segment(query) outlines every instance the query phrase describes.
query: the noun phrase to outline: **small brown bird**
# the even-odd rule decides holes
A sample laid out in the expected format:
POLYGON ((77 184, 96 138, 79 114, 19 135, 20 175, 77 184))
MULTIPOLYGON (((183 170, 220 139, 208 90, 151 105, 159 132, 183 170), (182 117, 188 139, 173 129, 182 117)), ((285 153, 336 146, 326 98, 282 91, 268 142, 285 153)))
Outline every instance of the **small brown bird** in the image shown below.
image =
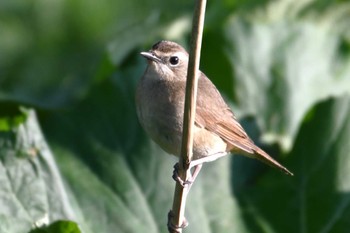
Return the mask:
MULTIPOLYGON (((136 102, 138 118, 142 126, 149 136, 163 149, 167 152, 180 157, 182 135, 185 92, 188 62, 188 54, 183 47, 174 42, 168 41, 161 41, 153 45, 150 51, 141 53, 148 61, 148 66, 138 85, 136 93, 136 102)), ((225 102, 215 86, 207 77, 204 73, 200 72, 198 82, 197 100, 193 141, 193 160, 190 166, 196 168, 193 174, 193 182, 201 167, 202 163, 212 161, 231 152, 238 153, 249 157, 258 159, 271 166, 279 169, 289 175, 293 175, 290 171, 276 161, 265 152, 254 144, 236 119, 232 111, 225 102)))

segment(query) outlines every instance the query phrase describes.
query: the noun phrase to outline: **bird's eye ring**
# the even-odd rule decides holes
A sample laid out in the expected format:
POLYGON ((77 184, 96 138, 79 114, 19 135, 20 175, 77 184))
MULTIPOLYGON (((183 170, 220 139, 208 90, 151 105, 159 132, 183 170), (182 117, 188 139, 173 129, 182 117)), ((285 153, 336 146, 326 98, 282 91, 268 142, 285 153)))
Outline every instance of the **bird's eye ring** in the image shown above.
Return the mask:
POLYGON ((169 60, 170 64, 173 66, 175 66, 179 64, 179 57, 177 56, 171 56, 169 60))

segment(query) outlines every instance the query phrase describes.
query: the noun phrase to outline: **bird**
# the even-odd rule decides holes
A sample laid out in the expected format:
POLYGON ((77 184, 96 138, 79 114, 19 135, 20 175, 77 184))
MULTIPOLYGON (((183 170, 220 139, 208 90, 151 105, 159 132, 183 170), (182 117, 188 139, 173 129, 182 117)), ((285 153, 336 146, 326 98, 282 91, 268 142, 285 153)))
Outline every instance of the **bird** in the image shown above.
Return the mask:
MULTIPOLYGON (((142 56, 147 59, 147 67, 138 84, 136 90, 136 108, 139 121, 141 125, 151 139, 155 141, 162 149, 168 153, 176 156, 180 156, 182 139, 185 93, 189 56, 186 50, 180 45, 175 42, 163 40, 154 44, 150 50, 146 52, 141 52, 142 56)), ((177 178, 183 184, 192 183, 198 174, 203 163, 213 161, 221 157, 231 153, 238 154, 257 159, 271 166, 280 170, 288 175, 294 175, 288 169, 279 163, 260 148, 259 148, 247 134, 215 86, 211 81, 203 72, 199 71, 198 82, 196 109, 193 132, 193 152, 191 164, 190 166, 195 168, 190 181, 182 181, 177 178)))

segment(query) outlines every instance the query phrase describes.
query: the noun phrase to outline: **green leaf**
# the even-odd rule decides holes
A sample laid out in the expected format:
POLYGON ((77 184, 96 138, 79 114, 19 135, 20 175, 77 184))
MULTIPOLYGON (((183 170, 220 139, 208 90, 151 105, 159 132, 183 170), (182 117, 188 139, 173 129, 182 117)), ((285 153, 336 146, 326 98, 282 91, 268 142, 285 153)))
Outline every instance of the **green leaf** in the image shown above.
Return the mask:
POLYGON ((24 123, 27 117, 25 109, 21 109, 16 106, 14 109, 12 104, 8 104, 2 103, 0 105, 1 110, 0 115, 0 132, 9 131, 15 128, 16 128, 23 123, 24 123))
MULTIPOLYGON (((234 93, 240 109, 246 114, 257 116, 258 124, 264 133, 265 141, 278 141, 286 149, 291 149, 296 133, 305 113, 316 103, 330 96, 339 96, 350 92, 350 57, 348 51, 343 51, 344 40, 350 31, 342 24, 350 20, 349 15, 345 9, 350 10, 349 3, 340 4, 336 7, 331 8, 326 12, 318 15, 315 20, 311 16, 307 17, 307 10, 303 18, 298 18, 298 2, 293 3, 297 12, 292 11, 287 1, 271 2, 266 9, 258 9, 252 17, 239 17, 235 15, 230 18, 225 28, 226 37, 229 45, 227 52, 234 71, 234 93), (289 18, 279 17, 272 12, 284 11, 294 15, 289 18)), ((301 7, 299 11, 305 8, 301 7)))
POLYGON ((238 196, 239 201, 246 210, 244 217, 251 232, 345 232, 349 229, 350 207, 350 187, 349 174, 350 158, 349 154, 350 148, 349 138, 350 134, 350 96, 346 95, 335 99, 329 99, 317 105, 311 110, 297 135, 295 145, 285 165, 294 172, 295 177, 286 177, 278 178, 272 173, 262 177, 256 185, 244 189, 238 196))
MULTIPOLYGON (((151 143, 137 122, 132 90, 134 86, 129 86, 131 79, 121 81, 117 78, 103 81, 93 89, 90 96, 84 101, 70 110, 46 116, 46 120, 43 124, 53 149, 57 155, 57 160, 63 175, 66 179, 74 209, 81 214, 79 225, 87 232, 166 232, 167 214, 171 207, 175 183, 171 178, 172 168, 177 160, 163 152, 158 146, 151 143)), ((235 200, 231 195, 230 187, 229 156, 227 158, 207 166, 192 189, 188 200, 187 217, 190 223, 187 231, 200 232, 210 232, 215 228, 219 233, 231 228, 243 232, 244 226, 239 218, 240 211, 235 200), (211 187, 216 187, 220 192, 205 192, 211 187), (231 219, 235 219, 234 225, 231 219)))
POLYGON ((73 222, 69 221, 64 221, 60 220, 62 221, 57 221, 53 223, 48 226, 37 228, 29 232, 30 233, 81 233, 77 224, 73 222))
POLYGON ((23 123, 11 128, 11 130, 0 133, 0 144, 1 148, 0 153, 0 201, 1 205, 0 216, 0 232, 26 232, 33 225, 41 223, 47 223, 62 218, 69 218, 74 219, 74 214, 67 200, 67 194, 65 190, 54 159, 43 137, 33 110, 23 110, 27 118, 23 123))

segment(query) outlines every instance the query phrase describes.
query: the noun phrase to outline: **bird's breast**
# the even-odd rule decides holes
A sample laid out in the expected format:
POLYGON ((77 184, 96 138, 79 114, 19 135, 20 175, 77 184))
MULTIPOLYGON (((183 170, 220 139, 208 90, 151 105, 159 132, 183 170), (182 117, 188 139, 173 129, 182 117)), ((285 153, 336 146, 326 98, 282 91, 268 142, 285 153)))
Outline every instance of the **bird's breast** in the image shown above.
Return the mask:
POLYGON ((183 110, 184 106, 183 97, 179 96, 179 92, 172 91, 172 86, 167 83, 160 81, 143 80, 139 85, 136 98, 137 112, 140 122, 144 129, 150 137, 166 151, 171 154, 178 155, 181 142, 183 120, 183 110))

